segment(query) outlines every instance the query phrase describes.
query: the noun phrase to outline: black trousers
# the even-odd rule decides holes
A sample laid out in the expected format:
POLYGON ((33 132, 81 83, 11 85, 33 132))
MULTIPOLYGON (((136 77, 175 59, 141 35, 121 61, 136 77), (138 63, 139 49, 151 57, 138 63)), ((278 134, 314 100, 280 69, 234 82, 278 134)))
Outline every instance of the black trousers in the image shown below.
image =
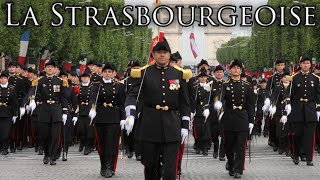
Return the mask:
POLYGON ((74 128, 72 120, 72 116, 68 116, 67 121, 65 125, 62 124, 61 139, 61 144, 60 148, 61 146, 65 152, 68 152, 68 147, 71 146, 73 137, 74 128))
POLYGON ((210 127, 209 120, 204 123, 205 118, 200 116, 195 116, 194 119, 194 126, 196 135, 197 143, 197 148, 204 150, 208 146, 210 139, 210 127))
POLYGON ((31 118, 31 123, 32 121, 31 128, 31 135, 33 139, 35 146, 39 146, 39 125, 38 116, 36 115, 32 115, 31 118))
POLYGON ((221 128, 219 122, 211 122, 210 128, 211 134, 210 132, 211 136, 211 138, 213 145, 215 154, 216 152, 217 154, 219 147, 219 136, 221 133, 221 128))
POLYGON ((305 151, 307 161, 312 161, 313 159, 314 144, 315 138, 315 122, 311 122, 305 123, 307 122, 303 122, 299 123, 293 123, 294 139, 294 156, 300 156, 301 154, 301 148, 299 147, 303 147, 304 153, 305 151))
POLYGON ((225 148, 226 154, 228 161, 230 170, 234 169, 234 172, 241 173, 242 173, 244 169, 246 144, 247 142, 248 132, 242 132, 228 131, 224 131, 225 148))
POLYGON ((4 149, 8 149, 10 136, 10 132, 12 121, 12 117, 0 117, 0 145, 1 143, 0 151, 4 149))
POLYGON ((145 178, 147 180, 160 180, 160 177, 162 173, 161 171, 160 162, 161 161, 163 165, 162 170, 163 168, 163 174, 162 179, 165 180, 176 180, 177 173, 178 157, 178 151, 180 144, 180 142, 158 143, 148 142, 144 142, 143 140, 142 145, 142 161, 141 161, 145 168, 144 170, 145 178))
POLYGON ((61 141, 60 137, 62 122, 55 122, 49 123, 39 122, 39 138, 40 146, 43 147, 45 156, 47 156, 52 159, 55 160, 58 148, 61 141))
POLYGON ((119 145, 119 136, 120 128, 119 124, 95 124, 95 128, 96 138, 98 146, 98 151, 100 159, 101 164, 101 168, 109 169, 111 170, 115 170, 115 164, 117 160, 117 157, 119 145))
POLYGON ((77 129, 80 140, 80 143, 86 147, 93 147, 94 135, 94 130, 93 126, 90 126, 90 118, 86 116, 80 116, 78 120, 78 124, 77 129))
POLYGON ((257 114, 256 113, 255 121, 254 130, 253 132, 261 134, 262 132, 262 126, 263 114, 259 114, 261 113, 257 114))
POLYGON ((275 145, 275 147, 277 143, 276 132, 276 116, 275 116, 271 119, 269 119, 268 127, 269 129, 269 141, 275 145))

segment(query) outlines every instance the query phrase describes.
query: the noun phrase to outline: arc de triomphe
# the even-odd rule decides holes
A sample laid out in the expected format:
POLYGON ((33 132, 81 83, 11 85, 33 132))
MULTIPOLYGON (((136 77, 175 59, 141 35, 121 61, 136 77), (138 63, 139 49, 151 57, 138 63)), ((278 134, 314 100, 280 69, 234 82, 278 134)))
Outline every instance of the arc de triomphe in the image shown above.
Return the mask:
MULTIPOLYGON (((224 27, 218 26, 220 27, 214 27, 207 23, 209 25, 204 27, 206 46, 205 44, 206 50, 206 58, 212 66, 218 64, 216 57, 216 52, 219 47, 224 43, 230 40, 232 31, 231 28, 224 27)), ((161 0, 161 5, 165 5, 175 9, 174 7, 178 5, 180 6, 182 5, 186 8, 183 12, 185 16, 183 18, 184 22, 188 22, 190 19, 190 9, 187 8, 191 5, 201 6, 202 5, 211 6, 214 10, 213 14, 216 14, 218 8, 224 5, 231 5, 233 0, 161 0)), ((182 50, 181 42, 182 30, 183 27, 178 24, 176 16, 174 21, 171 25, 167 27, 160 28, 160 31, 164 31, 166 38, 169 42, 173 52, 177 51, 181 52, 182 50)), ((166 11, 161 11, 160 16, 161 22, 168 22, 168 15, 166 11)), ((223 15, 225 20, 228 21, 228 16, 229 18, 230 13, 225 10, 223 15)), ((200 19, 199 18, 199 11, 195 11, 196 20, 200 19)), ((199 22, 195 22, 193 26, 198 26, 199 22)), ((217 24, 216 17, 212 17, 217 24)))

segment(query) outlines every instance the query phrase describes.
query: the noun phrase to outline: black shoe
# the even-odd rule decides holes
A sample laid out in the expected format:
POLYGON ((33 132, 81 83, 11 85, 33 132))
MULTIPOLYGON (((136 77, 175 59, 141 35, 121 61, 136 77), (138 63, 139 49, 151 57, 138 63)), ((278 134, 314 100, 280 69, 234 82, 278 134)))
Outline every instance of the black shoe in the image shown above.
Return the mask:
POLYGON ((50 159, 50 165, 56 165, 56 160, 50 159))
POLYGON ((307 161, 307 166, 313 166, 313 162, 311 161, 307 161))
POLYGON ((39 148, 39 146, 35 146, 35 152, 38 152, 39 148))
POLYGON ((49 162, 49 157, 48 156, 44 156, 43 161, 44 164, 48 164, 49 162))
POLYGON ((231 171, 230 169, 229 174, 230 176, 234 176, 235 175, 234 171, 231 171))
POLYGON ((84 150, 84 155, 88 155, 90 152, 90 148, 89 147, 85 147, 84 150))
POLYGON ((128 158, 132 158, 133 156, 133 152, 129 151, 127 155, 128 158))
POLYGON ((2 155, 6 155, 9 154, 8 150, 6 148, 2 151, 2 155))
POLYGON ((113 169, 112 172, 112 176, 115 175, 115 171, 113 169))
POLYGON ((61 149, 58 149, 55 159, 58 160, 61 156, 61 149))
POLYGON ((275 146, 273 146, 273 151, 276 152, 277 151, 277 147, 275 146))
POLYGON ((101 168, 100 175, 104 177, 106 174, 106 169, 105 168, 101 168))
POLYGON ((280 149, 278 149, 278 152, 281 156, 284 152, 284 150, 280 149))
POLYGON ((84 147, 82 143, 80 143, 79 148, 79 150, 77 151, 82 152, 83 151, 84 147))
POLYGON ((10 146, 10 153, 15 153, 16 151, 16 149, 15 148, 11 148, 10 146))
POLYGON ((294 156, 293 159, 294 164, 297 165, 299 164, 299 158, 294 156))
POLYGON ((215 160, 218 156, 218 153, 216 152, 213 153, 213 157, 215 160))
POLYGON ((110 169, 106 169, 105 178, 109 178, 112 177, 112 171, 110 169))
POLYGON ((305 156, 300 156, 301 161, 305 162, 306 161, 307 161, 305 156))
POLYGON ((225 157, 219 157, 219 161, 225 161, 226 160, 225 157))
POLYGON ((240 173, 234 173, 234 178, 237 179, 241 179, 241 177, 240 173))
POLYGON ((136 159, 137 161, 141 161, 141 155, 136 155, 136 159))
POLYGON ((196 154, 200 154, 201 150, 200 149, 196 149, 196 154))
POLYGON ((229 162, 227 162, 225 166, 226 170, 229 171, 229 162))
POLYGON ((43 149, 40 147, 38 151, 38 155, 43 155, 43 149))
POLYGON ((208 150, 206 149, 203 150, 203 155, 206 156, 208 156, 208 150))

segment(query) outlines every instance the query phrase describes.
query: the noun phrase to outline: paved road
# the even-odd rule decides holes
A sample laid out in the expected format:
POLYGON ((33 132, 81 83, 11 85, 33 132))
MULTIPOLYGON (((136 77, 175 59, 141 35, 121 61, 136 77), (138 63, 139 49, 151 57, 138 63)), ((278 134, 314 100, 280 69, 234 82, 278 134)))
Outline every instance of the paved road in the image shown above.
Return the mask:
MULTIPOLYGON (((99 158, 96 151, 85 157, 77 151, 78 147, 74 146, 69 154, 67 162, 58 161, 56 166, 42 165, 42 156, 36 155, 32 149, 27 149, 4 157, 0 155, 0 180, 70 180, 103 179, 99 174, 100 166, 99 158)), ((273 152, 271 148, 267 146, 267 138, 259 138, 252 143, 252 159, 250 165, 247 158, 246 165, 246 170, 241 179, 254 179, 305 180, 320 179, 320 158, 318 154, 315 154, 314 162, 315 166, 311 167, 306 166, 306 162, 301 162, 298 166, 294 165, 290 157, 286 157, 273 152)), ((206 158, 201 155, 196 155, 194 151, 191 147, 193 142, 189 142, 188 160, 186 165, 186 155, 184 155, 182 180, 203 180, 232 179, 225 169, 225 163, 212 158, 212 150, 206 158)), ((144 179, 143 174, 143 166, 134 159, 122 158, 120 157, 116 174, 112 179, 127 180, 140 180, 144 179)))

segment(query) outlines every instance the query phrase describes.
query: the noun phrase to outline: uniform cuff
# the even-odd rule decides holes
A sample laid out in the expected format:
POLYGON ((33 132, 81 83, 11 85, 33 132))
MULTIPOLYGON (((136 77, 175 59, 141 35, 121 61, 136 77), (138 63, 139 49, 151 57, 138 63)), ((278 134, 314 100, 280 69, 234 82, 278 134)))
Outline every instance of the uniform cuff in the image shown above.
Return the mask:
POLYGON ((130 105, 125 107, 126 117, 131 116, 129 115, 135 116, 136 108, 136 106, 134 105, 130 105))

